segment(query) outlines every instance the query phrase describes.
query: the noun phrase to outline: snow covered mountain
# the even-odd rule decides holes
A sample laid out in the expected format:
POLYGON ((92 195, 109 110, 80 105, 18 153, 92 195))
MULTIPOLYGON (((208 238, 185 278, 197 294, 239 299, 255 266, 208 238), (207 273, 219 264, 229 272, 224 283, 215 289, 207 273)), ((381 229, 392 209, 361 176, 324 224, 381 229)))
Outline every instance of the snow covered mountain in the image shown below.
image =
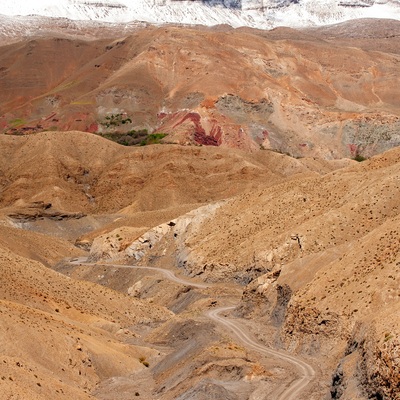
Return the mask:
POLYGON ((400 19, 400 0, 190 0, 43 0, 0 0, 0 14, 11 16, 20 16, 35 15, 68 18, 74 20, 92 20, 105 22, 122 23, 133 21, 144 21, 152 23, 176 23, 214 25, 219 24, 229 24, 235 27, 240 26, 248 26, 262 28, 270 28, 283 25, 295 27, 321 25, 340 22, 351 19, 368 17, 400 19))

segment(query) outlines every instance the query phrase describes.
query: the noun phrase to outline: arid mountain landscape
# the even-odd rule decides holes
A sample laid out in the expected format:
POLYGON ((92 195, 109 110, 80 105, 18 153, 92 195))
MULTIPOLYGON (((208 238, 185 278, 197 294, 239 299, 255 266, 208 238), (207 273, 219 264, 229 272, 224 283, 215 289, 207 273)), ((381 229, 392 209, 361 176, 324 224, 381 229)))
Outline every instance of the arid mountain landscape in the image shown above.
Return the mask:
POLYGON ((316 156, 328 159, 373 155, 399 145, 398 71, 400 22, 368 20, 363 22, 346 22, 334 28, 323 28, 298 31, 287 28, 264 31, 224 27, 210 28, 185 28, 172 26, 137 28, 130 35, 111 39, 92 40, 76 39, 71 34, 59 37, 38 37, 3 46, 0 50, 1 63, 0 128, 3 133, 26 133, 47 130, 76 130, 111 134, 146 129, 152 133, 169 134, 163 141, 169 143, 214 145, 253 151, 261 148, 269 148, 296 156, 316 156), (370 30, 362 29, 363 24, 369 24, 370 30))
MULTIPOLYGON (((247 27, 129 24, 122 26, 48 19, 40 31, 34 16, 29 32, 24 24, 0 30, 0 300, 1 324, 0 399, 141 399, 190 400, 217 399, 400 400, 400 203, 400 105, 399 100, 400 22, 393 20, 354 20, 331 26, 258 30, 247 27)), ((13 18, 1 17, 11 25, 13 18)))

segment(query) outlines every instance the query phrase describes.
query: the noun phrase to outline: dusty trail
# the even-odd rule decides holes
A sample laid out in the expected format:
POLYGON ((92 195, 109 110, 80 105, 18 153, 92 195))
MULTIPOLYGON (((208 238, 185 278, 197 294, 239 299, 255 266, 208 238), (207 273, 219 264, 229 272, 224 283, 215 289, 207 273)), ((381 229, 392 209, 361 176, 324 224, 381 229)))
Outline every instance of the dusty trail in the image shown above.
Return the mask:
POLYGON ((284 352, 271 349, 252 340, 239 323, 233 320, 219 316, 223 313, 234 309, 236 306, 230 306, 226 307, 222 307, 211 310, 206 313, 209 318, 229 329, 245 346, 258 352, 270 356, 283 360, 291 364, 297 368, 301 375, 299 378, 289 384, 276 400, 290 400, 299 399, 301 392, 311 381, 315 375, 315 371, 310 365, 296 357, 290 355, 284 352))
POLYGON ((155 267, 141 266, 126 265, 116 264, 87 263, 85 258, 78 258, 70 261, 70 264, 76 265, 97 266, 102 266, 118 268, 127 269, 140 269, 151 270, 159 272, 163 274, 170 280, 177 283, 185 285, 204 289, 205 288, 209 288, 210 286, 203 283, 198 283, 183 279, 178 277, 171 271, 164 269, 155 267))
MULTIPOLYGON (((165 275, 167 279, 177 283, 182 284, 186 286, 190 286, 199 288, 203 289, 208 288, 211 286, 205 284, 192 282, 178 277, 171 271, 160 268, 154 267, 138 266, 134 266, 114 264, 103 264, 106 266, 111 266, 117 268, 134 269, 138 269, 153 270, 161 273, 165 275)), ((84 264, 87 265, 104 265, 102 264, 84 264)))
MULTIPOLYGON (((218 324, 222 325, 234 334, 247 348, 255 350, 260 353, 277 358, 289 363, 299 371, 300 377, 288 384, 276 400, 297 400, 301 397, 301 393, 313 379, 315 375, 313 367, 304 361, 285 352, 271 349, 256 342, 252 339, 241 324, 234 320, 223 317, 219 314, 235 309, 235 306, 226 306, 210 310, 205 313, 206 316, 218 324)), ((174 282, 188 286, 196 287, 202 289, 211 287, 212 286, 200 283, 196 283, 188 280, 177 277, 172 271, 155 267, 140 266, 113 264, 97 264, 87 263, 80 259, 70 261, 71 264, 79 265, 98 266, 107 266, 116 268, 152 270, 162 273, 168 279, 174 282)))

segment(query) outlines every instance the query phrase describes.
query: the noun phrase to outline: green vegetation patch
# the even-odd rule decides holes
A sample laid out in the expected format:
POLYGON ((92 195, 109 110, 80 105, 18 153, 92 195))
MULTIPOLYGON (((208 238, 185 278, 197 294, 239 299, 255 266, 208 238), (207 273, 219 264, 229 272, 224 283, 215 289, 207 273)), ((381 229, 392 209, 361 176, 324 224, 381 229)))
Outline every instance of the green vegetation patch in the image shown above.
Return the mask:
POLYGON ((361 162, 367 160, 367 158, 359 154, 357 154, 353 159, 358 162, 361 162))
POLYGON ((146 135, 148 136, 143 140, 141 141, 140 145, 142 146, 152 144, 159 144, 162 139, 167 136, 167 134, 161 133, 157 133, 155 134, 146 135))
POLYGON ((99 133, 98 135, 102 137, 115 142, 122 145, 127 146, 143 146, 153 144, 158 144, 167 134, 160 133, 150 134, 148 133, 147 129, 141 129, 139 130, 132 130, 126 133, 115 132, 113 133, 99 133))
POLYGON ((114 128, 123 125, 127 124, 132 123, 132 122, 131 118, 127 117, 120 113, 118 114, 113 114, 106 116, 104 121, 100 122, 100 124, 107 128, 114 128))
POLYGON ((16 128, 22 126, 26 124, 26 121, 20 118, 16 118, 16 119, 11 120, 9 123, 10 126, 16 128))

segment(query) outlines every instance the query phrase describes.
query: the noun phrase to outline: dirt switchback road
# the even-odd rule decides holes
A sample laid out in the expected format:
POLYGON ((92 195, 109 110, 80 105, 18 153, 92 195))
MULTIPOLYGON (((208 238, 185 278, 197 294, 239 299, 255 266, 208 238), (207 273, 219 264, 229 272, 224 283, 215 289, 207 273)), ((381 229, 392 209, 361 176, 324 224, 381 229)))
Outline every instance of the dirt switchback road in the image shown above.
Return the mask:
POLYGON ((161 273, 166 276, 167 279, 177 283, 182 284, 186 286, 190 286, 205 289, 211 286, 203 283, 198 283, 183 279, 176 276, 172 271, 160 268, 154 267, 143 266, 125 265, 119 264, 97 263, 87 263, 85 258, 77 258, 70 261, 70 264, 76 265, 95 266, 101 266, 117 268, 130 269, 142 269, 156 271, 161 273))
MULTIPOLYGON (((230 331, 248 348, 269 356, 285 361, 295 367, 299 372, 300 377, 288 384, 275 400, 297 400, 301 398, 301 393, 314 378, 315 374, 313 367, 304 361, 285 352, 271 349, 251 339, 245 328, 239 322, 220 315, 229 311, 233 310, 236 306, 226 306, 210 310, 205 313, 206 316, 218 324, 222 325, 230 331)), ((87 263, 81 259, 70 261, 70 264, 92 266, 107 266, 115 268, 136 269, 143 269, 160 272, 168 279, 174 282, 188 286, 196 287, 202 289, 211 287, 211 285, 201 283, 197 283, 177 277, 172 271, 155 267, 140 266, 113 264, 97 264, 87 263)))
POLYGON ((275 400, 297 400, 301 397, 301 393, 315 376, 315 372, 312 366, 301 360, 284 352, 271 349, 256 342, 249 337, 244 328, 237 322, 222 316, 220 314, 234 309, 236 306, 231 306, 227 307, 222 307, 211 310, 206 313, 209 318, 222 325, 235 334, 235 335, 247 348, 255 350, 260 353, 283 360, 293 365, 299 371, 301 376, 293 382, 290 383, 279 396, 275 400))

